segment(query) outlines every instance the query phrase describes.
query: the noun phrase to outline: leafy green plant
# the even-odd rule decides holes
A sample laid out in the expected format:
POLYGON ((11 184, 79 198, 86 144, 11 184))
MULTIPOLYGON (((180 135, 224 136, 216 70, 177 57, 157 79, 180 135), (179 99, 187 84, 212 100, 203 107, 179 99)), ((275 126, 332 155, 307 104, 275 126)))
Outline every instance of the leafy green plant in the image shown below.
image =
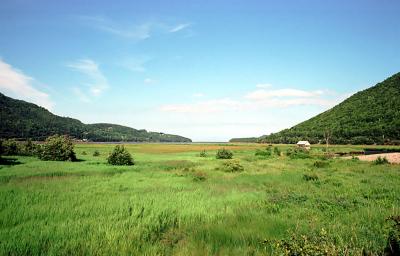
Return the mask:
POLYGON ((385 157, 380 157, 380 156, 375 160, 372 162, 376 165, 380 165, 389 164, 389 162, 387 158, 385 157))
POLYGON ((199 155, 201 157, 207 157, 207 154, 205 150, 202 150, 199 155))
POLYGON ((87 155, 87 153, 88 152, 84 151, 83 150, 82 155, 87 155))
POLYGON ((302 149, 298 148, 290 148, 286 150, 286 155, 292 159, 302 159, 311 158, 309 151, 307 150, 302 149))
POLYGON ((95 157, 100 156, 100 152, 97 150, 96 149, 93 153, 94 158, 95 157))
POLYGON ((231 151, 227 150, 224 148, 219 150, 218 150, 216 154, 216 158, 219 159, 232 159, 233 155, 233 153, 231 151))
POLYGON ((131 155, 123 145, 116 145, 114 149, 110 154, 107 159, 108 163, 112 165, 134 165, 134 161, 131 155))
POLYGON ((329 162, 323 161, 318 161, 314 162, 313 166, 317 168, 323 168, 329 166, 329 162))
POLYGON ((4 140, 2 143, 2 154, 5 155, 9 155, 7 156, 14 155, 18 155, 19 153, 19 148, 17 143, 14 139, 10 139, 8 140, 4 140))
MULTIPOLYGON (((328 237, 327 233, 324 229, 320 229, 322 230, 316 234, 308 235, 301 235, 297 233, 292 233, 288 239, 280 240, 272 242, 272 245, 274 251, 274 255, 297 256, 303 256, 312 255, 319 256, 340 255, 341 250, 335 246, 334 241, 328 237)), ((264 244, 269 245, 271 244, 271 242, 265 239, 264 244)))
POLYGON ((259 156, 266 157, 266 158, 270 157, 274 155, 276 156, 280 156, 281 154, 281 153, 280 149, 276 147, 272 147, 272 145, 270 145, 264 150, 257 149, 255 153, 255 156, 259 156))
POLYGON ((74 146, 71 138, 67 136, 61 136, 55 135, 47 138, 44 144, 40 149, 39 156, 40 159, 46 161, 76 161, 77 159, 74 150, 74 146))
POLYGON ((225 172, 242 172, 244 171, 244 167, 238 162, 240 161, 236 161, 232 160, 234 161, 229 161, 222 163, 222 165, 220 169, 221 170, 225 172))
POLYGON ((268 147, 267 149, 263 150, 257 149, 255 153, 255 156, 269 157, 272 156, 272 152, 271 148, 268 147))
POLYGON ((281 151, 278 147, 274 147, 274 151, 273 149, 275 155, 278 156, 282 155, 281 154, 281 151))
POLYGON ((384 251, 385 255, 400 255, 400 216, 392 216, 387 219, 387 221, 393 222, 390 224, 392 224, 389 230, 387 241, 387 245, 384 251))
POLYGON ((34 156, 38 154, 38 149, 39 145, 33 143, 31 139, 29 139, 23 143, 20 148, 20 154, 28 156, 34 156))

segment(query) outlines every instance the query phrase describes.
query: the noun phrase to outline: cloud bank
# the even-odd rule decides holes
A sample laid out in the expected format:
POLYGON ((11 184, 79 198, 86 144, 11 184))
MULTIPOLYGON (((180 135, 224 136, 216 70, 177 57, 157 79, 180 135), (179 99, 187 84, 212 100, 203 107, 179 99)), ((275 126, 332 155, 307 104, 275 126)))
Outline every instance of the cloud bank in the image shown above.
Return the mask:
POLYGON ((49 94, 45 93, 34 87, 33 83, 35 82, 35 79, 26 75, 21 71, 13 67, 9 64, 0 59, 0 87, 1 91, 10 96, 16 98, 32 102, 43 107, 51 110, 55 104, 51 100, 49 94))
POLYGON ((241 98, 237 99, 224 98, 197 102, 185 104, 170 104, 161 106, 160 109, 163 112, 188 113, 211 113, 233 111, 238 111, 261 110, 270 108, 304 106, 310 106, 331 107, 348 97, 348 95, 339 95, 335 97, 332 97, 332 93, 327 93, 323 90, 308 91, 290 88, 283 89, 272 90, 260 89, 249 92, 241 98))

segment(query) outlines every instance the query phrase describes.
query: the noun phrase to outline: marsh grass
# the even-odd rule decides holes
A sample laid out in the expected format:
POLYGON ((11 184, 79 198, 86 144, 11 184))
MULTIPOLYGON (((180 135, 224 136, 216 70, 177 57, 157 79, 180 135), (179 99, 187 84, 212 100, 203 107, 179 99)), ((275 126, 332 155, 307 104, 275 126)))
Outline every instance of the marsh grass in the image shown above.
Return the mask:
MULTIPOLYGON (((347 251, 359 256, 364 251, 381 254, 387 246, 389 232, 386 228, 388 216, 400 216, 400 165, 373 165, 365 162, 340 159, 319 160, 319 148, 311 149, 309 157, 304 159, 285 156, 263 159, 254 155, 257 148, 265 148, 258 145, 235 145, 223 146, 233 151, 235 158, 245 169, 241 172, 227 172, 215 170, 226 160, 218 160, 213 157, 200 157, 195 154, 204 149, 212 156, 222 145, 163 145, 126 145, 127 150, 135 156, 135 166, 108 166, 106 157, 114 145, 81 144, 75 147, 82 162, 65 162, 41 161, 33 157, 15 157, 20 165, 0 165, 0 255, 113 255, 117 254, 134 255, 253 255, 278 254, 280 249, 272 246, 278 241, 288 244, 289 248, 306 243, 303 239, 305 235, 310 246, 317 246, 321 230, 325 231, 322 249, 334 249, 338 252, 347 251), (93 152, 99 150, 100 156, 83 155, 78 152, 93 152), (329 165, 321 167, 314 166, 316 161, 327 161, 329 165), (315 175, 319 178, 306 181, 303 175, 315 175), (265 241, 271 241, 271 245, 266 245, 265 241)), ((348 146, 332 147, 332 151, 355 150, 348 146)), ((280 145, 278 149, 284 153, 288 146, 280 145)))

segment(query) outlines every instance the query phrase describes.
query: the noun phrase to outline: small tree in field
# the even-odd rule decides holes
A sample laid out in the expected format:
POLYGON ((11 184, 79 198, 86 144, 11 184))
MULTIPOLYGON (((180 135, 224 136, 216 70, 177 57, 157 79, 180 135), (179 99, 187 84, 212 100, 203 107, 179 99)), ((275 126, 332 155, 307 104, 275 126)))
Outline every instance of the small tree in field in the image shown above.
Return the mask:
POLYGON ((130 153, 123 147, 125 146, 116 145, 112 153, 108 156, 108 163, 112 165, 134 165, 134 161, 130 153))
POLYGON ((77 161, 76 156, 74 150, 74 146, 71 138, 67 136, 61 136, 55 135, 47 138, 44 145, 41 148, 39 154, 39 159, 47 161, 77 161))

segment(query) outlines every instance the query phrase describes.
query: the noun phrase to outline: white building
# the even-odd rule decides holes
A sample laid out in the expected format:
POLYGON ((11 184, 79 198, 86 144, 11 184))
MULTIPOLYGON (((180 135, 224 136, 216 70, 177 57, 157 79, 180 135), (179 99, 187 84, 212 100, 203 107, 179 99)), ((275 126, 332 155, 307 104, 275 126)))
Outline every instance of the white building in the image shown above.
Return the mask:
POLYGON ((310 149, 310 145, 312 145, 307 141, 299 141, 297 144, 297 146, 301 148, 310 149))

